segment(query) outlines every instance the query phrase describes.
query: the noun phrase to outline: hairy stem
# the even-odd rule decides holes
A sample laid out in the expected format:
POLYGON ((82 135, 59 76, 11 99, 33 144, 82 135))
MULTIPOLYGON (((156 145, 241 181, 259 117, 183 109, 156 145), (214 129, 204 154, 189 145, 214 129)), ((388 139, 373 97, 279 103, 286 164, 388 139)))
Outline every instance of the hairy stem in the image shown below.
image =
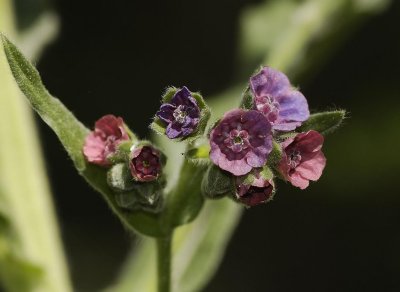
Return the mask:
POLYGON ((172 248, 171 250, 172 235, 170 235, 165 237, 157 238, 157 264, 158 286, 158 292, 170 292, 171 284, 171 268, 172 248))

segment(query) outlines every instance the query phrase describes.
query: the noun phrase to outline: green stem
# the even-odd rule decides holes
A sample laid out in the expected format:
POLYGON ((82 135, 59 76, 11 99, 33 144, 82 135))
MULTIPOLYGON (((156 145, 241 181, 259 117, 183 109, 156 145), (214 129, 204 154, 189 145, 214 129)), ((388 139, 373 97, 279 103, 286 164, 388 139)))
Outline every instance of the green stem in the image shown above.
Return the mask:
POLYGON ((158 292, 170 292, 171 288, 171 266, 172 250, 171 248, 172 234, 166 237, 157 238, 157 263, 158 285, 158 292))

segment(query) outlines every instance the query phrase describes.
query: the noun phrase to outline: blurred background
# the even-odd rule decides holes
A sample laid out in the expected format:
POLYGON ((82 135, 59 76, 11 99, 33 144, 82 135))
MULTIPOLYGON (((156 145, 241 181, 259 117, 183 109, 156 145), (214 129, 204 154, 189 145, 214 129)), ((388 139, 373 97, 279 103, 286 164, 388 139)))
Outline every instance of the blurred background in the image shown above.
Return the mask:
MULTIPOLYGON (((310 40, 302 51, 295 54, 287 68, 287 73, 308 99, 312 111, 345 107, 350 113, 343 128, 327 137, 324 151, 328 159, 326 171, 319 182, 302 191, 281 182, 275 200, 267 205, 246 210, 234 234, 220 268, 204 291, 400 291, 400 193, 398 184, 400 172, 400 1, 351 1, 318 30, 318 37, 310 40)), ((304 15, 288 16, 295 5, 301 5, 304 1, 269 1, 254 0, 152 1, 76 1, 17 0, 15 4, 19 29, 29 28, 39 14, 50 9, 59 16, 59 34, 43 52, 36 64, 49 91, 60 99, 82 122, 91 127, 96 119, 108 113, 122 116, 132 129, 145 139, 151 136, 147 126, 159 106, 159 98, 167 85, 187 86, 193 91, 200 90, 206 98, 219 95, 233 85, 243 84, 255 69, 271 54, 269 41, 277 40, 292 18, 304 15)), ((98 291, 114 280, 132 245, 133 236, 126 231, 101 198, 79 177, 55 135, 44 123, 37 119, 63 239, 76 291, 98 291)), ((321 18, 310 24, 310 31, 326 20, 321 12, 321 18)), ((295 49, 298 35, 294 33, 288 45, 295 49)), ((341 1, 332 0, 326 5, 337 5, 341 1)))

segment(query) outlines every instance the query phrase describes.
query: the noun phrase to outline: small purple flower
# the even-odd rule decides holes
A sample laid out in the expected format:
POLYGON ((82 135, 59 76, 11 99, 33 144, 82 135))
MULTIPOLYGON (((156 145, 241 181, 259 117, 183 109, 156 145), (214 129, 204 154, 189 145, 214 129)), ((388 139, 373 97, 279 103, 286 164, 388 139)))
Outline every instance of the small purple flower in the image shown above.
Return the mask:
POLYGON ((161 105, 160 110, 156 113, 157 117, 161 119, 167 126, 166 130, 166 134, 168 138, 173 139, 181 137, 185 137, 191 134, 196 128, 199 122, 200 118, 200 110, 198 105, 196 99, 192 97, 191 92, 185 87, 176 92, 169 103, 165 103, 161 105))
POLYGON ((135 180, 143 182, 147 182, 152 181, 158 178, 161 173, 161 169, 160 152, 151 146, 140 146, 133 149, 131 155, 130 167, 131 173, 135 180))
POLYGON ((245 205, 250 207, 265 203, 272 199, 274 191, 274 184, 272 180, 267 180, 261 177, 258 172, 254 180, 251 184, 245 184, 242 178, 236 178, 236 197, 239 201, 245 205))
POLYGON ((324 140, 323 136, 317 132, 312 130, 307 132, 298 134, 293 138, 286 139, 282 144, 283 154, 282 159, 278 167, 278 169, 282 176, 293 185, 302 189, 308 188, 309 180, 317 181, 321 176, 326 164, 326 158, 321 150, 324 140))
POLYGON ((309 118, 309 111, 307 101, 302 93, 292 87, 286 75, 269 67, 264 67, 259 73, 250 78, 250 87, 254 97, 254 108, 264 114, 271 123, 274 130, 285 131, 290 131, 301 125, 301 123, 309 118))
POLYGON ((262 167, 266 162, 268 155, 272 149, 272 145, 271 126, 266 117, 257 111, 253 110, 248 111, 240 109, 235 109, 226 113, 214 129, 210 132, 210 142, 211 146, 210 157, 213 163, 237 176, 243 175, 249 173, 255 167, 262 167))
POLYGON ((106 115, 96 121, 95 126, 95 130, 93 131, 86 137, 85 142, 83 149, 83 152, 88 162, 99 165, 104 166, 109 166, 110 162, 108 161, 108 157, 113 154, 117 151, 117 146, 122 142, 130 139, 128 134, 125 128, 124 122, 122 118, 111 115, 106 115))

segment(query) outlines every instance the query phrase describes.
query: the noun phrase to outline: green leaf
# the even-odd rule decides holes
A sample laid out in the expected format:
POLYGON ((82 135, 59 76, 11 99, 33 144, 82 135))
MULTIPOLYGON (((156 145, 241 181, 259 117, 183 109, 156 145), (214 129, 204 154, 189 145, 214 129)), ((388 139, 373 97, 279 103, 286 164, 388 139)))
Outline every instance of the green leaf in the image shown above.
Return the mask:
POLYGON ((346 110, 335 110, 337 111, 322 112, 311 115, 309 119, 302 124, 302 126, 297 131, 304 132, 311 130, 315 130, 323 135, 326 135, 331 133, 338 128, 346 117, 346 110))
POLYGON ((150 236, 163 236, 164 233, 157 215, 139 211, 135 212, 126 212, 120 209, 116 203, 115 196, 115 192, 107 185, 107 170, 94 165, 88 164, 84 158, 82 151, 85 138, 89 131, 85 126, 81 124, 69 110, 57 99, 50 95, 43 85, 39 74, 33 66, 5 36, 1 34, 1 39, 7 59, 14 77, 20 89, 25 95, 33 108, 39 115, 50 127, 58 137, 69 155, 78 171, 94 189, 101 193, 111 208, 121 220, 126 225, 132 229, 150 236))

